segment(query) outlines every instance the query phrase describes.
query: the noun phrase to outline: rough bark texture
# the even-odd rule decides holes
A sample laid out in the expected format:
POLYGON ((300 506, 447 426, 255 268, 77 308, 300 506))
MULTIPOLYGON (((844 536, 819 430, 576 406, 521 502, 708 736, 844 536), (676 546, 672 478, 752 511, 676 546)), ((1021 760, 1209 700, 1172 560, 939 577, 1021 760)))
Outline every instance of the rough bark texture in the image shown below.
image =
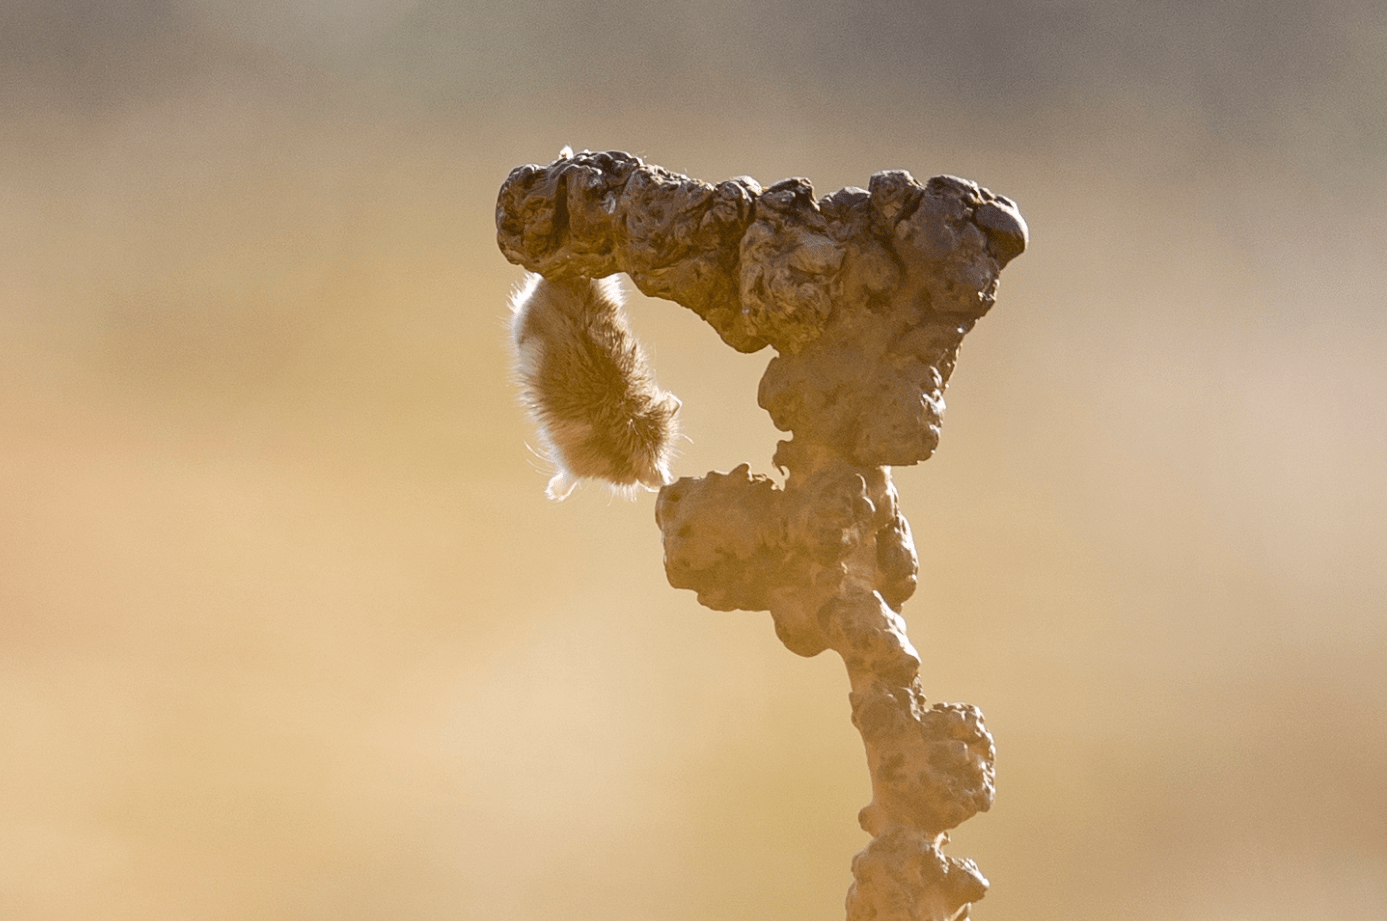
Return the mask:
POLYGON ((915 589, 918 564, 908 524, 900 513, 889 467, 927 460, 938 444, 946 387, 963 337, 994 303, 1000 269, 1026 247, 1027 229, 1014 203, 965 180, 939 175, 920 185, 905 171, 877 172, 866 190, 848 187, 816 201, 807 179, 786 179, 765 189, 744 176, 711 186, 618 152, 586 153, 514 169, 500 190, 497 209, 498 243, 509 260, 551 277, 627 272, 643 293, 673 300, 697 312, 733 347, 749 353, 770 344, 776 351, 759 386, 759 403, 792 439, 780 443, 773 461, 787 475, 784 487, 743 467, 698 478, 683 478, 661 490, 656 507, 669 581, 716 610, 768 610, 784 645, 805 657, 833 648, 848 668, 853 723, 862 734, 875 795, 858 819, 873 839, 853 861, 854 882, 846 900, 849 921, 942 921, 964 917, 989 884, 973 863, 942 854, 948 830, 992 805, 995 747, 975 706, 927 703, 918 678, 919 662, 899 610, 915 589))

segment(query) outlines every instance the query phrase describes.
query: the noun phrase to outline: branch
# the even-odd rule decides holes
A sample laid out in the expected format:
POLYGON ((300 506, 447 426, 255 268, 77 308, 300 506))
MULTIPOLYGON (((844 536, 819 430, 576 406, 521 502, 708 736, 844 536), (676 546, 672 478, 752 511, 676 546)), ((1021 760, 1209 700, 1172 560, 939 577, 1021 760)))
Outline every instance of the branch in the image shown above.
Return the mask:
POLYGON ((694 590, 708 608, 770 611, 779 637, 792 652, 809 657, 831 648, 843 658, 849 677, 852 718, 864 741, 874 798, 858 817, 873 839, 855 859, 847 905, 849 921, 947 921, 963 917, 989 885, 974 863, 942 854, 948 831, 993 803, 995 749, 977 708, 961 704, 927 704, 900 608, 915 590, 918 564, 908 523, 900 513, 889 467, 928 460, 938 444, 946 388, 962 339, 994 304, 1001 268, 1026 248, 1028 230, 1013 202, 963 179, 939 175, 920 185, 906 171, 877 172, 866 190, 848 187, 816 201, 807 179, 786 179, 765 189, 744 176, 714 186, 646 164, 626 153, 586 153, 514 169, 501 189, 497 207, 498 244, 509 260, 552 278, 628 273, 644 294, 673 300, 699 313, 732 347, 749 353, 770 344, 776 351, 759 386, 758 402, 792 439, 780 443, 773 462, 788 475, 783 488, 741 466, 728 473, 681 479, 661 490, 656 508, 670 584, 694 590))

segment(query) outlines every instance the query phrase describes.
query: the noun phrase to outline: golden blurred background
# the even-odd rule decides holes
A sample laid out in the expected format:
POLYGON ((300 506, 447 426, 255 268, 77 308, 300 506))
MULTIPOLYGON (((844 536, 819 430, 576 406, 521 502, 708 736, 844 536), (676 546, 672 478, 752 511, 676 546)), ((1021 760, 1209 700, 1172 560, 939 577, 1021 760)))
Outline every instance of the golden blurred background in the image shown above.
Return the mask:
MULTIPOLYGON (((930 695, 980 705, 999 744, 997 805, 956 831, 950 853, 975 858, 994 886, 973 917, 1001 921, 1383 921, 1387 913, 1387 7, 1373 0, 1263 3, 1006 0, 1002 3, 578 0, 2 0, 0 30, 0 913, 2 921, 432 921, 436 919, 791 919, 840 917, 869 783, 839 661, 797 658, 777 644, 765 613, 711 613, 665 583, 651 496, 627 503, 591 486, 553 505, 508 373, 506 299, 520 274, 494 246, 493 197, 513 165, 551 160, 561 148, 623 149, 701 179, 810 177, 821 195, 889 168, 963 175, 1019 201, 1033 244, 1004 274, 999 304, 965 342, 939 455, 896 476, 922 557, 922 588, 905 608, 930 695)), ((635 296, 631 312, 664 384, 685 400, 682 476, 768 463, 777 436, 754 396, 768 354, 736 355, 688 310, 635 296)))

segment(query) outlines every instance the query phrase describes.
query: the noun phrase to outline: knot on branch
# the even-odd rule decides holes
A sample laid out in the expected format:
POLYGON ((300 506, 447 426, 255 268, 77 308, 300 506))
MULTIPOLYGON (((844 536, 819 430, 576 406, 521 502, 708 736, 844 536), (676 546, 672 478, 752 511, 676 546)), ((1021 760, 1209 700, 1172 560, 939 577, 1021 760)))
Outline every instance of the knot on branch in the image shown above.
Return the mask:
POLYGON ((702 478, 682 478, 661 490, 655 507, 656 522, 664 536, 665 568, 671 586, 695 591, 700 603, 714 610, 768 610, 775 587, 809 578, 808 568, 803 558, 785 553, 787 523, 783 515, 783 493, 768 477, 750 474, 747 463, 726 474, 713 472, 702 478))
MULTIPOLYGON (((824 452, 817 452, 815 467, 798 466, 784 489, 743 465, 726 474, 713 472, 702 478, 683 478, 661 490, 656 506, 656 520, 664 536, 666 576, 674 587, 695 590, 701 603, 716 610, 770 610, 779 636, 792 651, 809 657, 832 647, 852 665, 884 669, 904 682, 915 675, 919 662, 897 610, 915 590, 918 562, 891 483, 882 470, 861 471, 824 452)), ((783 443, 776 462, 816 454, 792 443, 783 443)))
POLYGON ((498 193, 496 217, 498 245, 507 259, 548 277, 602 277, 624 270, 645 295, 673 300, 697 312, 735 349, 754 352, 765 345, 740 313, 737 276, 738 244, 750 222, 761 186, 744 176, 713 185, 646 164, 630 154, 614 151, 563 156, 548 166, 526 165, 513 169, 498 193))
POLYGON ((1011 202, 963 180, 941 175, 921 187, 903 170, 873 175, 870 192, 845 188, 817 205, 829 237, 840 242, 841 267, 827 287, 843 307, 830 313, 822 326, 783 349, 767 368, 757 398, 778 428, 816 442, 833 444, 862 466, 909 465, 930 458, 938 445, 945 406, 944 395, 963 337, 994 303, 1000 267, 1024 245, 1025 227, 1011 202))
POLYGON ((916 681, 904 687, 879 678, 861 682, 850 695, 853 720, 863 737, 873 782, 874 801, 859 813, 859 823, 873 836, 892 826, 902 825, 933 834, 943 832, 990 808, 995 797, 995 745, 984 725, 981 713, 974 705, 943 703, 929 707, 916 681))
POLYGON ((814 201, 812 185, 805 178, 786 179, 768 188, 756 203, 755 218, 741 239, 740 264, 741 311, 751 329, 781 350, 796 351, 819 336, 841 294, 839 275, 847 253, 844 241, 831 237, 828 222, 814 201))
POLYGON ((881 921, 891 919, 958 919, 967 917, 969 904, 983 897, 989 884, 973 861, 944 856, 936 838, 907 828, 894 827, 875 838, 852 861, 854 882, 849 891, 846 904, 848 921, 881 921))

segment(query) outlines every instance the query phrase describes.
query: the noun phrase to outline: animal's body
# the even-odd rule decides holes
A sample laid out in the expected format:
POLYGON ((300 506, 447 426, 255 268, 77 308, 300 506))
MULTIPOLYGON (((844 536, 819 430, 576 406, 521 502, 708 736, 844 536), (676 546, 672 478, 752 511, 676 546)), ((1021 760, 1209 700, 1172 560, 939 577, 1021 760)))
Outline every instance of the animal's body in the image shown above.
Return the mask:
POLYGON ((680 400, 657 385, 648 363, 626 320, 617 277, 553 279, 530 273, 512 300, 512 328, 523 401, 539 428, 545 455, 558 468, 546 491, 551 499, 564 499, 581 478, 599 479, 624 492, 639 486, 655 489, 670 482, 669 466, 672 459, 680 400))

